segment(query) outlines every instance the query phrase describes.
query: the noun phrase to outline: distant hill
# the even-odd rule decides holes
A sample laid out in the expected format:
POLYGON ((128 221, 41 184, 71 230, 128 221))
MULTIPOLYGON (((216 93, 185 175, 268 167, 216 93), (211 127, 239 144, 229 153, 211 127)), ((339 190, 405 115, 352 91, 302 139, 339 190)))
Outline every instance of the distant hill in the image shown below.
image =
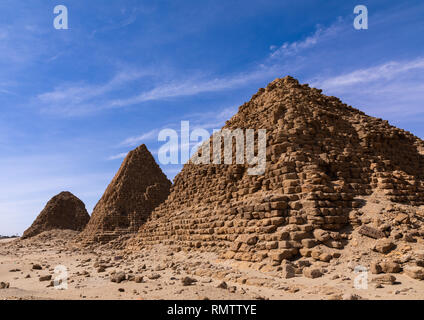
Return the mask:
POLYGON ((0 240, 2 239, 6 239, 17 238, 20 237, 16 235, 12 236, 1 236, 0 234, 0 240))

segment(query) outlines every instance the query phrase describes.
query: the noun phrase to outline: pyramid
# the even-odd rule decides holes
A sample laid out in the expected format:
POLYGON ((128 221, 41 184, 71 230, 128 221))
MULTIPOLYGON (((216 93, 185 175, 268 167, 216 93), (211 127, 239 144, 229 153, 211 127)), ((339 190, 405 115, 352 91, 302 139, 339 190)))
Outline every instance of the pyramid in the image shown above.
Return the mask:
POLYGON ((96 205, 93 211, 90 221, 78 238, 79 241, 86 243, 105 243, 122 235, 136 232, 142 224, 146 221, 153 209, 167 198, 171 184, 155 161, 153 157, 144 144, 134 150, 128 153, 119 170, 107 188, 101 199, 96 205))
POLYGON ((55 196, 49 201, 30 227, 23 234, 22 239, 33 237, 43 232, 58 229, 66 229, 80 231, 84 229, 90 218, 89 214, 86 210, 84 203, 70 192, 62 192, 55 196))
POLYGON ((418 206, 424 204, 424 142, 407 131, 392 126, 386 121, 369 116, 341 102, 338 98, 321 94, 322 90, 311 88, 290 76, 272 81, 266 88, 262 88, 225 124, 224 129, 267 129, 267 134, 265 174, 256 176, 247 174, 248 165, 238 164, 195 164, 188 162, 176 177, 168 199, 154 210, 150 218, 141 228, 136 237, 129 242, 128 251, 159 244, 174 246, 184 250, 196 250, 218 252, 222 258, 253 262, 266 261, 272 265, 278 265, 284 260, 311 255, 311 249, 318 245, 336 249, 342 249, 350 237, 344 231, 358 222, 358 209, 364 205, 363 198, 375 194, 382 195, 391 202, 418 206))

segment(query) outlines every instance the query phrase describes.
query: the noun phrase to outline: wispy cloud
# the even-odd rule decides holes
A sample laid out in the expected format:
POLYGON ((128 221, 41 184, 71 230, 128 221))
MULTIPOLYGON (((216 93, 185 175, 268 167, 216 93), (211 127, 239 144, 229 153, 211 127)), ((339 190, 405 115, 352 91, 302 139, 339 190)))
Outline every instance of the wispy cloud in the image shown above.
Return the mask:
POLYGON ((234 89, 250 83, 250 82, 268 77, 276 71, 265 66, 260 66, 257 70, 228 77, 218 78, 207 80, 204 78, 195 77, 188 79, 178 81, 160 82, 156 83, 153 88, 126 98, 114 98, 110 96, 125 85, 133 82, 143 77, 153 76, 151 73, 141 72, 120 73, 105 84, 95 85, 89 85, 82 83, 59 86, 52 91, 37 95, 36 101, 42 105, 41 112, 72 116, 83 115, 92 112, 108 109, 119 108, 140 104, 144 102, 162 100, 187 96, 192 96, 203 93, 234 89))
POLYGON ((119 153, 119 154, 108 157, 107 160, 111 160, 124 159, 126 157, 128 153, 119 153))
POLYGON ((225 123, 225 121, 232 117, 237 111, 237 107, 227 107, 229 108, 224 108, 219 111, 211 112, 205 112, 191 113, 183 115, 177 120, 174 122, 164 126, 158 129, 153 129, 140 135, 136 136, 132 136, 127 138, 119 144, 123 146, 133 147, 138 145, 141 143, 156 140, 161 129, 168 129, 180 130, 180 121, 189 121, 190 125, 190 129, 202 128, 207 130, 214 129, 218 129, 222 127, 225 123))
POLYGON ((148 101, 158 100, 195 95, 202 93, 222 91, 223 90, 228 90, 240 87, 252 81, 265 76, 265 72, 268 76, 270 70, 266 70, 264 67, 260 69, 250 73, 239 74, 235 76, 230 77, 216 78, 212 80, 208 80, 196 78, 180 81, 174 81, 167 83, 161 83, 157 85, 152 89, 128 98, 112 100, 106 107, 111 108, 121 107, 133 105, 148 101))
MULTIPOLYGON (((148 101, 157 101, 197 95, 205 93, 216 92, 244 87, 253 83, 267 81, 275 77, 313 67, 335 41, 352 30, 351 20, 339 18, 333 23, 327 27, 319 25, 311 35, 297 41, 284 43, 246 72, 232 74, 210 79, 208 74, 170 79, 165 77, 159 77, 157 73, 148 86, 141 86, 141 90, 128 93, 124 96, 116 90, 126 85, 132 85, 141 76, 135 72, 127 74, 121 73, 104 84, 94 85, 77 84, 61 86, 50 92, 38 95, 38 101, 42 103, 44 112, 54 112, 67 115, 77 115, 109 109, 141 105, 148 101), (307 59, 311 56, 315 57, 309 63, 307 59)), ((393 87, 398 93, 406 87, 400 81, 395 81, 397 76, 405 76, 413 73, 410 78, 417 77, 418 71, 424 69, 424 58, 419 58, 408 61, 392 61, 376 66, 367 67, 331 76, 322 77, 319 69, 308 74, 313 77, 312 86, 319 87, 335 94, 341 94, 345 96, 353 96, 361 90, 363 95, 373 87, 374 93, 381 92, 386 87, 393 87), (373 86, 364 86, 370 82, 373 86)), ((134 146, 145 140, 152 139, 152 131, 129 138, 121 145, 134 146)), ((203 122, 198 127, 219 127, 220 121, 204 118, 210 123, 203 122)), ((417 83, 415 81, 413 96, 418 98, 420 96, 417 83)), ((147 73, 146 77, 153 76, 147 73)))
POLYGON ((342 18, 340 16, 335 23, 328 27, 317 25, 315 32, 311 35, 301 40, 292 42, 286 42, 278 48, 277 46, 271 46, 272 53, 270 57, 273 58, 280 58, 285 56, 289 56, 297 54, 301 51, 307 49, 311 48, 323 41, 331 38, 337 35, 345 26, 342 18))
POLYGON ((138 145, 143 142, 149 141, 155 138, 157 138, 159 131, 158 129, 154 129, 150 131, 149 131, 138 136, 133 136, 128 138, 121 142, 121 145, 126 146, 134 146, 138 145))
POLYGON ((424 58, 417 58, 417 59, 406 61, 392 61, 376 66, 357 70, 330 78, 316 81, 311 84, 313 86, 317 86, 328 89, 337 89, 343 87, 364 83, 375 82, 379 80, 389 80, 394 78, 399 75, 412 71, 417 71, 424 68, 424 58))
POLYGON ((419 114, 424 114, 423 108, 424 94, 424 58, 416 58, 416 59, 397 61, 392 61, 367 68, 363 68, 346 73, 326 78, 322 78, 311 83, 311 86, 323 89, 326 94, 337 95, 341 97, 347 102, 362 109, 365 112, 394 121, 408 118, 413 120, 413 117, 419 114))
MULTIPOLYGON (((78 115, 106 109, 119 108, 141 104, 148 101, 155 101, 196 95, 204 93, 235 89, 257 82, 266 80, 279 75, 281 71, 286 69, 288 62, 285 58, 290 55, 297 54, 337 35, 344 26, 343 21, 340 17, 336 22, 328 27, 318 26, 313 34, 305 39, 290 43, 286 43, 266 57, 249 71, 210 79, 209 75, 205 74, 170 80, 151 80, 153 86, 132 95, 117 98, 109 95, 126 83, 130 84, 141 77, 137 72, 119 74, 105 84, 95 85, 80 83, 72 85, 63 85, 50 92, 40 94, 37 98, 45 106, 41 109, 46 112, 58 112, 60 107, 60 114, 71 115, 78 115)), ((146 72, 143 76, 150 76, 146 72)))
POLYGON ((121 71, 106 83, 98 85, 89 85, 82 83, 67 85, 63 85, 56 88, 52 91, 37 95, 37 101, 43 105, 42 111, 47 112, 64 112, 69 114, 90 112, 94 108, 98 108, 99 99, 104 99, 106 95, 119 89, 126 84, 146 76, 148 73, 144 71, 121 71))

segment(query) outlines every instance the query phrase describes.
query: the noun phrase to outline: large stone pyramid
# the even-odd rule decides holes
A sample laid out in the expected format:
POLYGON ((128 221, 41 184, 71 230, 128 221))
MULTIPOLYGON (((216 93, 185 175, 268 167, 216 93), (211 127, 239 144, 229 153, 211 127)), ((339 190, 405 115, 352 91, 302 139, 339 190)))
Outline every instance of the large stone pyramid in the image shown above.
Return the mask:
POLYGON ((357 210, 363 205, 362 197, 378 193, 392 201, 416 206, 424 204, 424 142, 407 131, 393 127, 386 121, 369 116, 343 103, 337 98, 323 95, 320 91, 289 77, 274 80, 265 89, 261 89, 224 125, 225 129, 267 129, 266 174, 256 176, 247 174, 248 165, 197 165, 189 162, 176 177, 169 198, 153 212, 150 219, 142 226, 137 237, 128 244, 129 251, 156 244, 175 245, 184 250, 198 249, 219 252, 225 258, 255 262, 266 260, 277 266, 282 260, 311 254, 311 248, 319 244, 334 248, 342 248, 348 239, 347 234, 339 231, 355 223, 357 210))
POLYGON ((70 192, 62 192, 55 196, 49 201, 30 227, 23 234, 22 239, 33 237, 43 232, 55 229, 66 229, 80 231, 84 229, 90 218, 89 214, 86 210, 84 203, 70 192))
POLYGON ((100 243, 109 241, 121 235, 136 232, 139 228, 147 219, 154 208, 165 200, 169 194, 171 183, 157 164, 145 145, 143 144, 128 154, 121 165, 119 170, 107 188, 101 199, 96 205, 94 209, 90 220, 83 232, 79 235, 78 240, 85 243, 100 242, 100 243))

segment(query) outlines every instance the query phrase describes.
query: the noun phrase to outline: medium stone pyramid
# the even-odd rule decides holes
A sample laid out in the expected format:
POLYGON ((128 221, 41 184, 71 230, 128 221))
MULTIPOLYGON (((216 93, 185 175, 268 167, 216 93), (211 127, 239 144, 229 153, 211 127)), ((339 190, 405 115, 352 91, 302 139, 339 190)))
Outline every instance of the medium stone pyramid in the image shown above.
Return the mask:
POLYGON ((62 192, 55 196, 49 201, 30 227, 23 234, 22 239, 33 237, 43 232, 55 229, 67 229, 79 231, 83 230, 90 218, 89 214, 86 210, 84 203, 70 192, 62 192))
POLYGON ((348 240, 348 233, 339 232, 358 222, 358 209, 364 204, 361 198, 376 193, 384 195, 389 201, 418 206, 424 203, 424 142, 407 131, 392 126, 386 121, 369 116, 341 102, 338 98, 324 95, 320 91, 289 77, 274 80, 265 88, 260 89, 225 125, 225 129, 267 129, 266 174, 256 176, 247 174, 248 165, 198 165, 188 162, 176 177, 169 198, 155 210, 134 239, 128 244, 128 249, 132 250, 157 244, 174 245, 184 250, 201 250, 218 252, 225 258, 254 262, 268 261, 271 265, 279 265, 283 260, 303 256, 310 256, 312 247, 323 245, 332 248, 342 248, 348 240))
POLYGON ((142 224, 146 221, 153 209, 167 198, 170 189, 171 183, 157 164, 145 145, 143 145, 128 153, 119 170, 107 188, 101 199, 96 205, 93 211, 90 221, 77 240, 87 243, 98 242, 107 242, 121 235, 136 232, 142 224))

